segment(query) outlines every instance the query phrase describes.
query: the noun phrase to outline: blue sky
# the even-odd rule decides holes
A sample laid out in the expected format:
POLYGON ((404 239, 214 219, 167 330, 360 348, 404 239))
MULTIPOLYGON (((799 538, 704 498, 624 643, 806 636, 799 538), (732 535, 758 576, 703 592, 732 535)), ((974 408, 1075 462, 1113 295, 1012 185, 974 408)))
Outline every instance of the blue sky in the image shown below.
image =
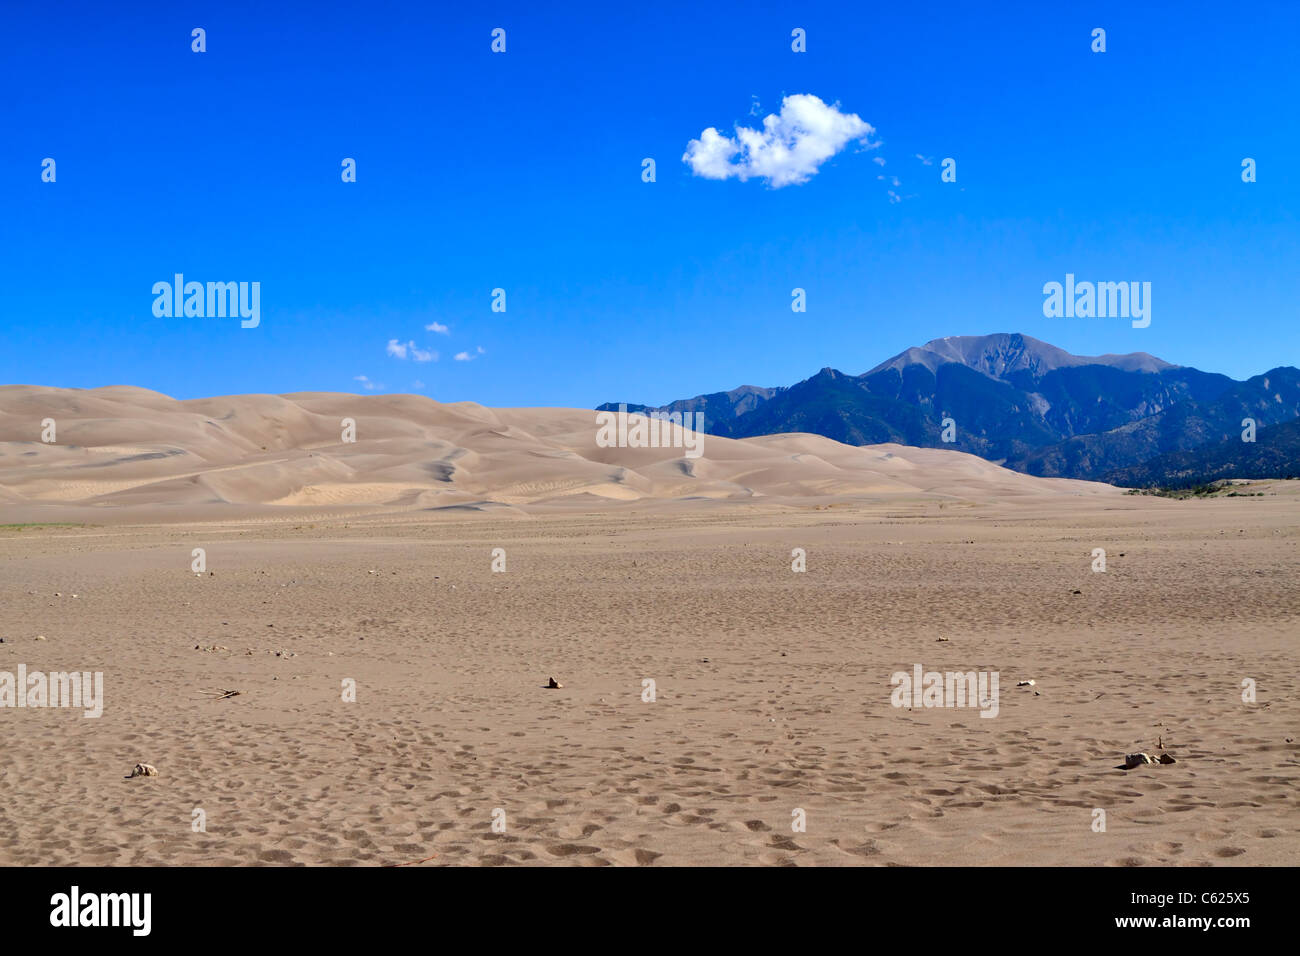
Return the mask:
POLYGON ((0 34, 4 137, 0 155, 0 382, 67 386, 140 385, 183 398, 215 394, 327 390, 404 392, 497 405, 591 406, 612 399, 656 403, 745 384, 792 384, 828 365, 856 375, 908 346, 946 335, 1021 331, 1078 353, 1148 351, 1170 361, 1243 377, 1300 360, 1300 246, 1296 55, 1300 3, 753 4, 576 5, 551 13, 537 5, 347 4, 277 11, 266 3, 153 5, 52 4, 11 7, 0 34), (698 176, 681 157, 708 126, 732 137, 806 93, 871 126, 868 138, 848 143, 798 184, 698 176), (1070 272, 1082 280, 1152 282, 1152 325, 1142 330, 1119 318, 1044 318, 1042 286, 1070 272), (155 318, 151 286, 180 272, 189 280, 261 282, 261 325, 243 330, 237 318, 155 318), (941 158, 957 160, 957 183, 940 182, 941 158), (1241 182, 1242 158, 1257 160, 1258 182, 1241 182), (342 158, 356 158, 357 183, 341 182, 342 158), (192 28, 206 29, 207 53, 191 52, 192 28), (794 287, 806 289, 807 313, 790 311, 794 287), (506 29, 506 53, 490 52, 494 27, 506 29), (656 159, 657 182, 642 182, 642 158, 656 159), (1090 51, 1094 27, 1106 29, 1106 53, 1090 51), (41 182, 43 158, 56 159, 56 183, 41 182), (793 28, 806 30, 807 53, 791 51, 793 28), (506 312, 492 312, 492 289, 506 289, 506 312))

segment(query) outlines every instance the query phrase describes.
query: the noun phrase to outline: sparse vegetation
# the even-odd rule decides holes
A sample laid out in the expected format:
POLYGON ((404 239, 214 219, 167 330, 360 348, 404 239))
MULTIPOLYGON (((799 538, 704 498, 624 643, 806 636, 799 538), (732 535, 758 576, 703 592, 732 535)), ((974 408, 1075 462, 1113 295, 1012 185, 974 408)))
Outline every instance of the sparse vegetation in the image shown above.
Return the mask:
POLYGON ((1132 489, 1126 492, 1130 495, 1149 495, 1180 499, 1223 497, 1265 497, 1265 492, 1247 492, 1231 491, 1224 494, 1232 485, 1229 479, 1183 487, 1174 487, 1166 486, 1132 489))
POLYGON ((30 523, 0 524, 0 531, 20 531, 35 528, 83 528, 87 526, 81 523, 59 522, 32 522, 30 523))

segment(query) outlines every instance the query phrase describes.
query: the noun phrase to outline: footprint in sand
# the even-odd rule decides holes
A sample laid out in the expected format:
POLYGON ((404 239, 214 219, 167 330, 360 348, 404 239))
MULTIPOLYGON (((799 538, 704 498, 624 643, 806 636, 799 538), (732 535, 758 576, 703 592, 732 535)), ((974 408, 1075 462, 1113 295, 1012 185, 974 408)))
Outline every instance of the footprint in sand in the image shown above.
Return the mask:
POLYGON ((589 823, 580 826, 574 825, 561 828, 557 831, 557 835, 564 839, 569 840, 589 837, 594 833, 602 829, 599 825, 589 823))
POLYGON ((628 850, 621 850, 611 854, 614 861, 622 866, 650 866, 663 855, 643 848, 635 848, 628 850))
POLYGON ((582 845, 570 843, 563 843, 545 847, 546 851, 555 857, 566 858, 576 856, 593 855, 601 852, 601 848, 596 846, 582 845))
POLYGON ((838 840, 831 840, 830 843, 843 852, 857 856, 864 857, 871 857, 880 855, 882 852, 873 840, 867 842, 855 847, 846 847, 840 846, 838 840))

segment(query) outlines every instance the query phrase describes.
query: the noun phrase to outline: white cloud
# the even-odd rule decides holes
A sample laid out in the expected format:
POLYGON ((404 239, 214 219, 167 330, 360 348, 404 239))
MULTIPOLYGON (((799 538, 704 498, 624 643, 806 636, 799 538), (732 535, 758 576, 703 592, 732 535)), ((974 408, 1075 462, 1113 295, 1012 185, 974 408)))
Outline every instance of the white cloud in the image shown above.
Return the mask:
POLYGON ((900 186, 901 182, 897 176, 878 175, 876 179, 889 182, 894 186, 900 186))
POLYGON ((425 326, 425 330, 441 334, 448 335, 450 331, 448 326, 435 321, 430 324, 425 326))
POLYGON ((901 202, 903 197, 902 197, 892 189, 888 189, 887 192, 890 204, 893 204, 901 202))
POLYGON ((463 351, 459 353, 454 356, 455 361, 471 361, 473 357, 467 351, 463 351))
POLYGON ((383 389, 384 385, 373 382, 365 375, 354 376, 354 381, 360 382, 366 390, 373 391, 379 389, 383 389))
POLYGON ((416 380, 412 383, 412 387, 416 390, 422 390, 426 388, 426 386, 424 382, 420 380, 416 380))
POLYGON ((734 138, 722 135, 713 127, 705 129, 699 138, 690 141, 682 158, 697 176, 719 180, 734 177, 743 181, 752 178, 766 179, 773 188, 807 182, 824 162, 845 148, 850 141, 861 140, 870 149, 876 145, 866 141, 875 130, 856 114, 848 114, 810 94, 796 94, 783 98, 780 114, 770 114, 764 118, 762 131, 737 125, 734 138))
POLYGON ((873 162, 877 164, 882 167, 886 165, 886 160, 882 157, 876 156, 878 157, 873 157, 873 162))
POLYGON ((395 339, 390 339, 387 344, 386 349, 387 354, 393 357, 404 360, 410 358, 417 362, 423 362, 436 361, 439 356, 437 352, 418 348, 413 341, 402 343, 395 339))
POLYGON ((928 158, 919 153, 915 154, 917 159, 921 161, 923 165, 929 166, 933 165, 933 158, 928 158))

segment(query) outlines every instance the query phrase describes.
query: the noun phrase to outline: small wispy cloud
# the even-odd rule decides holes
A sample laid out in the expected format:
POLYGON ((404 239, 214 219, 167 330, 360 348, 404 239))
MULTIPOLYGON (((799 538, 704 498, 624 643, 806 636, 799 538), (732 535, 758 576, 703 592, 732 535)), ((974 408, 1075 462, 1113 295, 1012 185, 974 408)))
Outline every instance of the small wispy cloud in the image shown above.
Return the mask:
POLYGON ((894 186, 901 186, 901 182, 897 176, 889 175, 891 176, 882 175, 878 175, 876 179, 888 182, 894 186))
POLYGON ((379 384, 372 381, 365 375, 354 376, 354 381, 360 383, 365 390, 372 391, 379 390, 384 388, 383 384, 379 384))
POLYGON ((886 165, 886 160, 882 157, 876 156, 878 157, 873 157, 873 162, 877 164, 882 167, 886 165))
POLYGON ((440 355, 436 352, 417 347, 413 341, 403 343, 396 339, 389 339, 386 348, 386 353, 395 358, 403 360, 410 358, 417 362, 425 362, 436 361, 440 355))
POLYGON ((462 361, 466 362, 471 361, 478 356, 485 354, 485 350, 480 346, 476 348, 476 353, 472 354, 466 350, 458 353, 453 357, 457 361, 462 361))
POLYGON ((933 165, 933 157, 926 157, 919 153, 915 154, 917 159, 922 162, 923 165, 928 166, 933 165))
POLYGON ((734 138, 722 134, 714 127, 706 128, 698 139, 691 139, 682 158, 697 176, 708 179, 723 180, 733 177, 743 181, 753 178, 765 179, 773 189, 804 183, 817 173, 821 165, 853 141, 861 141, 868 150, 878 145, 867 141, 875 129, 857 115, 842 112, 837 104, 829 105, 813 94, 797 94, 784 97, 779 114, 770 114, 764 118, 762 130, 736 125, 734 138))
POLYGON ((449 335, 450 331, 449 326, 434 321, 430 324, 425 326, 425 330, 440 334, 449 335))
POLYGON ((415 380, 412 384, 412 388, 416 390, 423 390, 426 388, 426 384, 420 380, 415 380))

